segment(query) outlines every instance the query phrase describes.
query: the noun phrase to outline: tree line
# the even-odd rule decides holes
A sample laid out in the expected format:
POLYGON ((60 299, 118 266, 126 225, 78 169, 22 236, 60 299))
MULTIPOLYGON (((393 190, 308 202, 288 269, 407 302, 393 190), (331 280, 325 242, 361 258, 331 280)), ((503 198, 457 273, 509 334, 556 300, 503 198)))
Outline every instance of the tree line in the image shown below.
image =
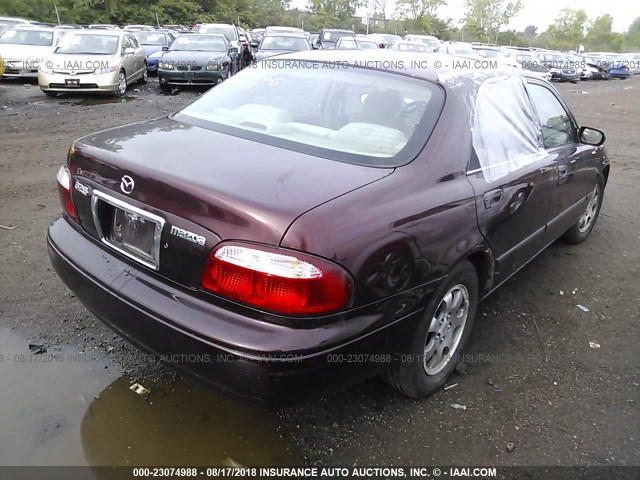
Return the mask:
POLYGON ((564 8, 546 30, 539 32, 537 26, 531 25, 522 31, 504 30, 512 18, 523 9, 522 0, 466 0, 464 19, 456 20, 439 16, 437 11, 446 4, 446 0, 367 0, 309 0, 305 10, 290 8, 290 0, 1 0, 0 15, 23 17, 57 24, 57 13, 63 24, 113 23, 120 24, 180 24, 188 25, 210 22, 236 23, 246 28, 264 27, 268 25, 300 26, 311 32, 326 27, 354 29, 358 33, 430 34, 445 40, 478 41, 503 45, 530 46, 561 50, 576 50, 580 44, 588 51, 612 51, 621 52, 640 51, 640 17, 635 19, 626 32, 613 32, 612 26, 613 19, 609 14, 590 19, 582 8, 564 8), (369 20, 356 17, 356 12, 367 10, 369 20))

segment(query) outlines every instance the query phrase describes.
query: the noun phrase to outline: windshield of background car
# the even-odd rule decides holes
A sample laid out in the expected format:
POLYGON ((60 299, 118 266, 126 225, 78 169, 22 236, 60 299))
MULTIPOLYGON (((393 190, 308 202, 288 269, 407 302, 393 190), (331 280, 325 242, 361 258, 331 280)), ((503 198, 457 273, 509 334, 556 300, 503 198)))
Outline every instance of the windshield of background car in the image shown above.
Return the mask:
POLYGON ((353 33, 349 32, 324 31, 322 37, 322 41, 333 42, 333 43, 337 42, 338 39, 342 37, 354 37, 353 33))
POLYGON ((430 82, 391 73, 348 67, 336 68, 324 68, 321 62, 276 59, 259 62, 216 87, 173 117, 177 120, 231 135, 286 149, 339 161, 369 166, 400 166, 413 160, 424 146, 438 119, 444 103, 444 91, 438 86, 430 82))
POLYGON ((378 44, 372 41, 357 40, 358 45, 359 49, 379 49, 378 44))
POLYGON ((496 50, 488 49, 475 49, 476 54, 482 57, 487 58, 496 58, 500 57, 500 52, 496 50))
POLYGON ((233 42, 237 40, 236 32, 235 28, 231 27, 201 27, 197 33, 204 34, 216 34, 223 35, 229 42, 233 42))
POLYGON ((12 44, 36 46, 52 46, 54 37, 53 32, 48 30, 22 29, 10 29, 3 34, 0 38, 0 44, 12 44))
POLYGON ((310 49, 308 41, 304 37, 281 36, 266 36, 263 40, 260 48, 263 50, 276 50, 299 51, 308 50, 310 49))
POLYGON ((465 47, 455 46, 451 48, 453 54, 457 55, 470 56, 478 56, 477 52, 474 49, 465 47))
POLYGON ((419 44, 415 43, 410 43, 400 42, 395 45, 396 49, 400 51, 421 52, 425 52, 429 51, 426 45, 419 44))
POLYGON ((224 39, 219 35, 208 35, 196 34, 194 35, 182 35, 177 37, 172 44, 169 50, 172 51, 210 51, 227 52, 227 46, 224 39))
POLYGON ((55 54, 90 54, 113 55, 117 52, 119 37, 114 35, 103 35, 99 34, 91 35, 84 35, 66 34, 60 41, 55 50, 55 54))
POLYGON ((145 45, 162 46, 166 45, 166 38, 164 34, 155 33, 149 32, 139 32, 134 35, 140 45, 145 45))

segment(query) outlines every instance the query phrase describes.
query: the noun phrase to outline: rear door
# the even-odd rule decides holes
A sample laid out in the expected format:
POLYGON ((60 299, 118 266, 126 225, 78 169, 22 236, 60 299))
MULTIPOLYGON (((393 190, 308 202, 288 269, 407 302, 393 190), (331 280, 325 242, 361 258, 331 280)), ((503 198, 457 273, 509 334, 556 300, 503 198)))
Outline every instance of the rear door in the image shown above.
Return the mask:
POLYGON ((574 224, 586 207, 588 195, 594 190, 600 163, 600 148, 579 143, 577 139, 577 124, 559 95, 547 84, 534 80, 529 80, 527 87, 539 119, 544 145, 549 154, 557 173, 550 211, 550 216, 546 240, 548 244, 558 237, 574 224))
POLYGON ((130 83, 130 80, 135 77, 136 74, 135 55, 128 50, 134 48, 134 45, 130 41, 128 35, 124 35, 122 41, 123 64, 125 68, 128 83, 130 83))
POLYGON ((544 235, 556 178, 556 170, 553 158, 543 150, 539 125, 522 79, 517 76, 490 78, 480 88, 477 95, 472 129, 474 153, 467 176, 473 187, 476 198, 476 208, 479 228, 491 247, 495 258, 494 286, 499 285, 544 248, 544 235))

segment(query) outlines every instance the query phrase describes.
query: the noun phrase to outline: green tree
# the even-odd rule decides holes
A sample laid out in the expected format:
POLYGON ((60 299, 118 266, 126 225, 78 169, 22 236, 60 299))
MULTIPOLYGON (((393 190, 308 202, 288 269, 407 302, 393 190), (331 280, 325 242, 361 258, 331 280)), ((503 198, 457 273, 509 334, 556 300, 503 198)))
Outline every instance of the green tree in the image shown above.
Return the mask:
POLYGON ((471 35, 481 39, 493 39, 497 42, 498 35, 501 28, 509 23, 511 19, 521 11, 523 7, 521 0, 517 0, 514 2, 508 2, 505 0, 466 0, 465 5, 465 24, 463 29, 471 34, 471 35))
POLYGON ((155 16, 156 13, 161 24, 182 24, 186 25, 190 24, 202 13, 202 9, 198 3, 193 0, 159 0, 156 4, 152 6, 152 11, 155 16))
POLYGON ((543 41, 550 46, 549 48, 564 50, 569 49, 576 49, 583 40, 583 29, 588 23, 587 15, 583 9, 566 8, 561 10, 558 16, 545 32, 541 36, 543 41))
POLYGON ((406 18, 421 21, 425 16, 434 17, 438 8, 442 6, 446 5, 446 0, 398 0, 396 3, 396 8, 397 12, 401 18, 406 18))
POLYGON ((627 52, 631 52, 640 51, 640 17, 637 17, 632 23, 627 31, 624 35, 623 42, 623 49, 627 52))

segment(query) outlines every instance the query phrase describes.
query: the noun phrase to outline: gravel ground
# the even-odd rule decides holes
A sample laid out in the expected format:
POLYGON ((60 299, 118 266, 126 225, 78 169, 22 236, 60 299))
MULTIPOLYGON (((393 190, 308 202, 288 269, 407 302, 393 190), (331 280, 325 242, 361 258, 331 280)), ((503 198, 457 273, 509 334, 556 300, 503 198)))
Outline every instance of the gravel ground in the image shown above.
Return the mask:
MULTIPOLYGON (((289 409, 264 412, 274 430, 305 463, 332 464, 640 465, 639 367, 640 269, 639 131, 640 119, 640 76, 629 80, 557 85, 581 123, 605 130, 612 169, 600 219, 589 240, 577 247, 556 243, 480 306, 471 341, 465 351, 466 369, 452 378, 453 387, 421 402, 401 397, 376 380, 289 409), (576 306, 588 306, 588 313, 576 306)), ((135 349, 119 339, 84 309, 54 274, 46 253, 45 230, 59 210, 54 177, 72 140, 95 131, 168 114, 193 101, 200 92, 184 91, 172 96, 159 95, 154 79, 145 87, 131 87, 125 99, 78 96, 46 98, 35 85, 6 81, 0 84, 0 224, 17 228, 0 231, 0 328, 55 349, 94 351, 106 366, 170 393, 173 385, 198 390, 205 387, 155 364, 140 362, 135 349)), ((227 400, 224 408, 234 410, 235 403, 227 400)), ((0 464, 9 460, 0 453, 0 464)), ((31 393, 25 383, 25 397, 31 393)))

